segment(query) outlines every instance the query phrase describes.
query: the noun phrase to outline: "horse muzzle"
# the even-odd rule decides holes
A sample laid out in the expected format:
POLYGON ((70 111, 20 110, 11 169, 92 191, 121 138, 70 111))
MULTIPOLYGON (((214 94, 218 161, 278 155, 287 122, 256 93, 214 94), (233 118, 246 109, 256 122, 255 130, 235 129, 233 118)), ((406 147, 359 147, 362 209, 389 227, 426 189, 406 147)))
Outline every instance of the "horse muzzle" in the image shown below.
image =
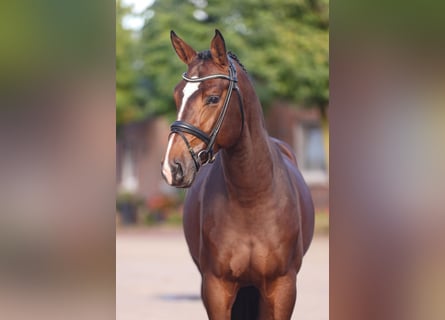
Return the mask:
POLYGON ((161 164, 162 169, 161 170, 162 175, 165 181, 170 185, 175 187, 184 188, 190 187, 194 180, 195 179, 196 171, 193 164, 187 164, 176 160, 172 161, 165 160, 161 164))

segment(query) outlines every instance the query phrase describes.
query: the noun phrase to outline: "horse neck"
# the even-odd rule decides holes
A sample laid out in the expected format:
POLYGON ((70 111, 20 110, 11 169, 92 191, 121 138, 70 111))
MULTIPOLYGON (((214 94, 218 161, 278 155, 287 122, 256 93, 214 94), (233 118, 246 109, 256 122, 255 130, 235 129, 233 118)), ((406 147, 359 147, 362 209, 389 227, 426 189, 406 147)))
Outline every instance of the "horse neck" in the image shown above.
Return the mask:
POLYGON ((248 204, 252 202, 258 202, 259 197, 263 194, 268 193, 273 186, 273 166, 272 153, 267 132, 264 125, 264 119, 260 102, 252 86, 245 73, 241 71, 239 75, 239 82, 241 95, 242 95, 245 118, 244 128, 240 138, 235 145, 229 148, 222 150, 222 158, 224 171, 224 175, 228 192, 234 196, 238 201, 248 204))

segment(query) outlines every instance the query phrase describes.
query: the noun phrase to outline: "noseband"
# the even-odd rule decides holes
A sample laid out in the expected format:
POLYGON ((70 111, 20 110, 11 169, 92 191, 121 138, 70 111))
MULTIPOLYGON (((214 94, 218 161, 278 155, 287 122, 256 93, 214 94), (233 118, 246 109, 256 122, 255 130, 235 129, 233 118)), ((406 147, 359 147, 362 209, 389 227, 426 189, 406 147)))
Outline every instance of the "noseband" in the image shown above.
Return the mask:
POLYGON ((240 112, 241 112, 242 122, 241 133, 244 126, 244 114, 241 96, 237 82, 238 81, 235 68, 229 56, 229 75, 221 74, 217 74, 206 76, 199 78, 190 78, 184 73, 181 78, 188 82, 200 82, 212 79, 220 78, 230 80, 229 85, 222 109, 214 126, 209 135, 200 129, 186 122, 180 120, 173 122, 170 128, 171 130, 170 135, 174 133, 178 134, 184 141, 192 158, 194 161, 197 172, 201 166, 214 161, 213 147, 224 120, 226 114, 233 90, 236 90, 238 95, 240 112), (206 148, 197 153, 194 151, 184 133, 191 134, 205 143, 206 148))

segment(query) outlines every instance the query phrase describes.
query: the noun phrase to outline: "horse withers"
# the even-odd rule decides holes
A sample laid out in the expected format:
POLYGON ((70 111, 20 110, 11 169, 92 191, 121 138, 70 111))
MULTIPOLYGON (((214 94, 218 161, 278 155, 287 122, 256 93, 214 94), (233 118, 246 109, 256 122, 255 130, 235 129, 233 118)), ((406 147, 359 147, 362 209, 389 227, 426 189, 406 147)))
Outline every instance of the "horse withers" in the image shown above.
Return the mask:
POLYGON ((225 41, 217 29, 208 51, 197 52, 171 31, 172 44, 178 56, 189 68, 173 91, 178 113, 176 121, 172 124, 166 152, 162 164, 162 174, 169 185, 188 189, 184 205, 183 222, 185 237, 192 257, 202 276, 201 294, 209 319, 278 320, 290 320, 296 299, 296 277, 313 236, 314 222, 314 210, 310 193, 297 166, 296 159, 288 145, 276 139, 269 137, 265 128, 261 105, 245 69, 234 54, 226 51, 225 41))

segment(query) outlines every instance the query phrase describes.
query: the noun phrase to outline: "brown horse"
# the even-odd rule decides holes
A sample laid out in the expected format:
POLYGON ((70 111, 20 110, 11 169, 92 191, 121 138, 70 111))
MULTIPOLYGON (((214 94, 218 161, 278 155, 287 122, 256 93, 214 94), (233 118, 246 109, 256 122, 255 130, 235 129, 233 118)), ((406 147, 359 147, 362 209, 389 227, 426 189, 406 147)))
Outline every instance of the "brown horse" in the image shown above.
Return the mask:
POLYGON ((191 255, 202 276, 201 294, 209 319, 264 319, 287 320, 291 318, 296 298, 296 277, 302 263, 302 259, 312 240, 314 224, 314 211, 310 193, 297 167, 296 159, 288 145, 269 137, 265 129, 261 105, 245 70, 234 54, 226 52, 225 41, 217 29, 209 50, 198 53, 171 31, 171 40, 177 55, 189 68, 173 92, 178 112, 177 120, 172 124, 167 149, 162 165, 162 174, 169 184, 178 187, 189 187, 184 206, 184 232, 191 255))

